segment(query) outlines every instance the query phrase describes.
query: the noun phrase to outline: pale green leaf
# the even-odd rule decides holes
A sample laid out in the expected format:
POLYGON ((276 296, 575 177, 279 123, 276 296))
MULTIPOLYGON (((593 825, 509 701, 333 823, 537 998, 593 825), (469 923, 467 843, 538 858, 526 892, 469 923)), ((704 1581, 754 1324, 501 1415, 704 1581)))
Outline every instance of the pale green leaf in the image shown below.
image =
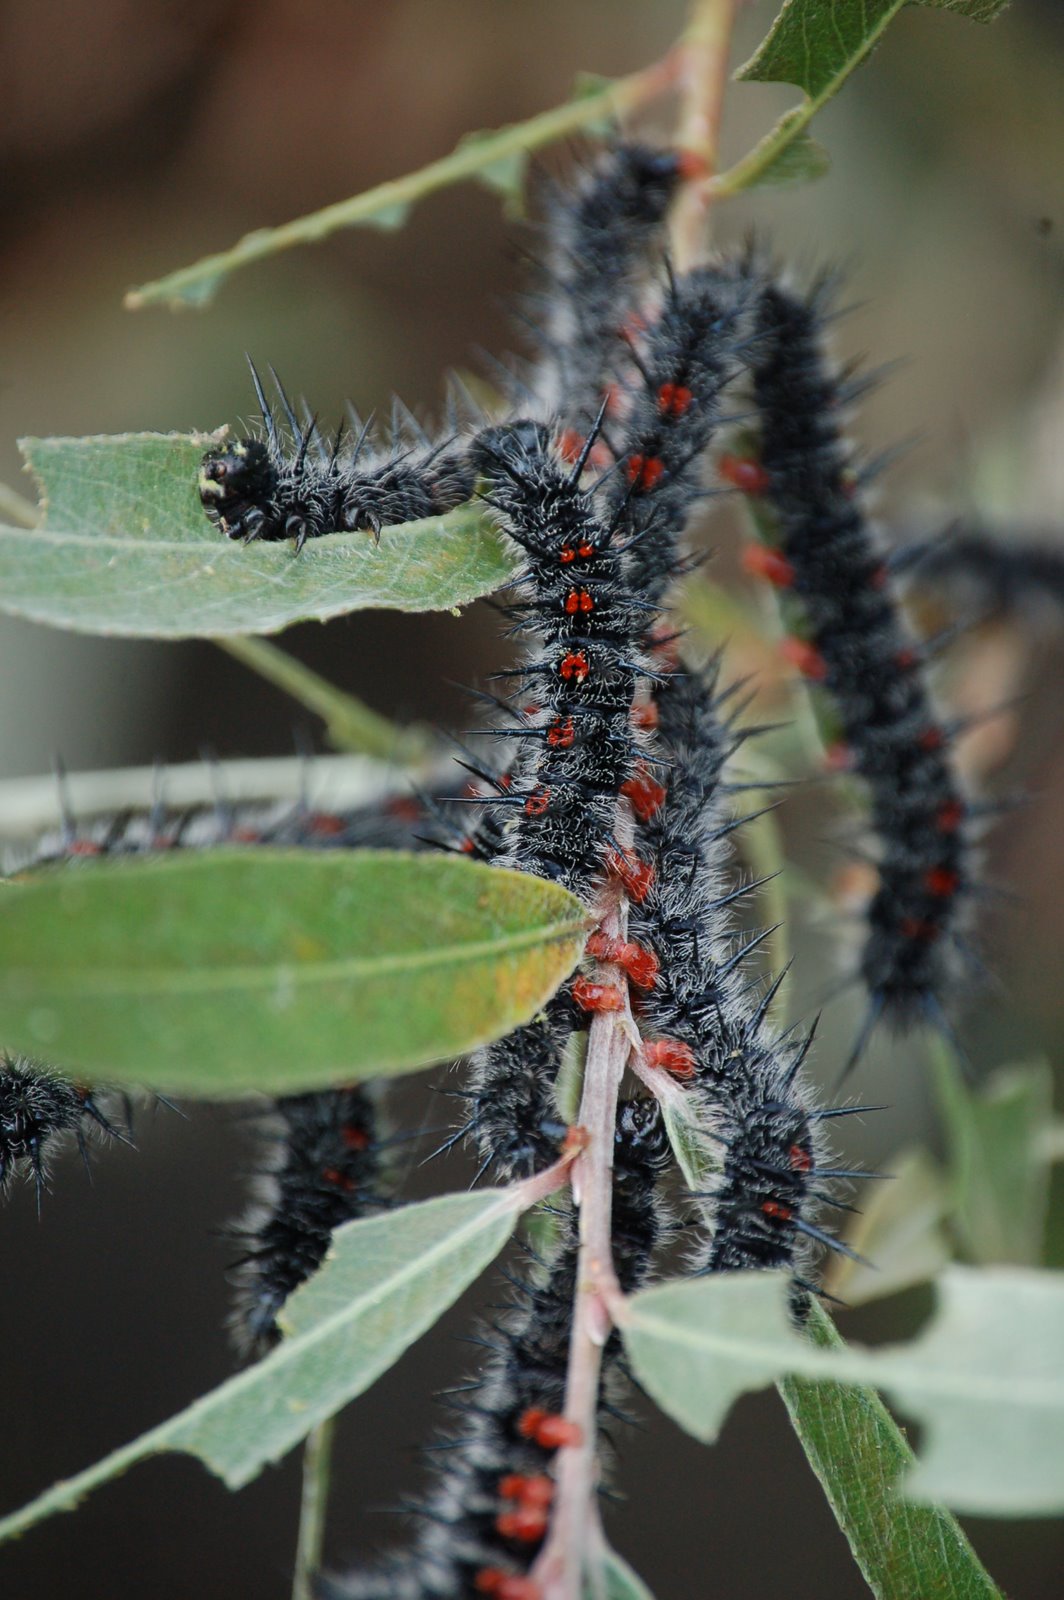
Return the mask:
MULTIPOLYGON (((799 1439, 864 1576, 877 1600, 1000 1600, 1000 1591, 988 1576, 952 1515, 943 1509, 913 1504, 898 1495, 898 1484, 915 1461, 911 1447, 874 1390, 868 1387, 787 1377, 778 1384, 799 1439)), ((829 1350, 846 1348, 820 1304, 812 1305, 808 1327, 816 1343, 829 1350)))
POLYGON ((718 1171, 720 1166, 708 1144, 704 1133, 693 1118, 685 1115, 682 1101, 669 1097, 662 1106, 664 1124, 674 1156, 689 1189, 696 1192, 705 1190, 714 1173, 718 1171))
POLYGON ((1045 1061, 999 1068, 975 1091, 965 1085, 948 1048, 939 1043, 933 1054, 935 1080, 949 1146, 953 1216, 964 1250, 975 1262, 1036 1265, 1041 1261, 1049 1192, 1049 1165, 1040 1138, 1052 1119, 1053 1076, 1045 1061))
MULTIPOLYGON (((751 59, 738 71, 737 76, 750 81, 791 83, 802 89, 811 99, 826 99, 875 48, 890 23, 911 0, 786 0, 768 34, 751 59)), ((912 3, 954 12, 980 22, 989 22, 1005 8, 1009 0, 912 0, 912 3)))
MULTIPOLYGON (((816 181, 826 175, 830 168, 830 155, 823 145, 804 132, 800 132, 794 137, 780 138, 780 126, 776 125, 772 157, 756 173, 746 188, 789 187, 816 181)), ((802 114, 800 107, 791 116, 802 114)))
POLYGON ((519 1209, 518 1191, 487 1191, 441 1197, 373 1218, 352 1222, 337 1230, 324 1267, 289 1299, 283 1317, 287 1337, 264 1360, 235 1376, 173 1418, 79 1474, 61 1482, 20 1511, 0 1521, 0 1541, 20 1533, 55 1512, 74 1509, 87 1493, 147 1457, 168 1451, 194 1455, 233 1490, 244 1486, 268 1463, 279 1459, 321 1422, 367 1388, 449 1307, 496 1255, 511 1235, 519 1209))
POLYGON ((163 1092, 228 1095, 254 1089, 288 1093, 357 1078, 409 1071, 496 1038, 532 1018, 578 961, 586 933, 586 908, 557 884, 458 857, 361 850, 320 852, 228 848, 161 858, 86 860, 46 869, 5 890, 0 928, 0 1034, 7 1046, 98 1081, 144 1084, 163 1092))
MULTIPOLYGON (((771 179, 768 173, 788 170, 788 151, 805 138, 805 131, 817 112, 839 91, 853 71, 866 60, 908 0, 786 0, 771 29, 753 56, 735 75, 750 81, 792 83, 804 91, 806 100, 785 114, 746 156, 712 183, 717 195, 735 194, 771 179)), ((1003 9, 1009 0, 912 0, 916 4, 952 11, 976 21, 989 22, 1003 9)), ((792 182, 800 178, 805 157, 799 157, 799 171, 792 171, 792 182)), ((820 176, 815 155, 812 169, 806 176, 820 176)))
POLYGON ((817 1350, 797 1333, 788 1318, 785 1276, 771 1273, 738 1273, 652 1288, 631 1299, 622 1329, 633 1368, 650 1395, 689 1432, 707 1441, 715 1438, 732 1403, 741 1394, 782 1377, 826 1378, 885 1389, 899 1407, 923 1425, 925 1443, 916 1468, 903 1482, 906 1495, 985 1515, 1050 1514, 1064 1509, 1064 1275, 1018 1268, 970 1269, 953 1266, 938 1279, 936 1316, 913 1343, 876 1350, 817 1350))
POLYGON ((44 524, 34 528, 0 528, 0 611, 83 632, 164 638, 276 632, 301 619, 322 620, 368 606, 413 611, 448 609, 468 603, 510 581, 516 564, 483 512, 470 503, 445 515, 384 529, 379 544, 367 532, 337 533, 309 541, 297 558, 292 542, 233 543, 218 532, 205 516, 195 491, 200 458, 219 435, 139 435, 22 441, 25 455, 41 483, 44 524))
POLYGON ((603 1552, 602 1565, 603 1590, 601 1596, 590 1585, 585 1592, 585 1600, 653 1600, 650 1590, 622 1557, 613 1549, 607 1549, 603 1552))
POLYGON ((943 1225, 950 1206, 944 1176, 924 1150, 911 1150, 889 1162, 890 1181, 865 1187, 860 1213, 845 1237, 853 1249, 866 1259, 862 1262, 841 1254, 833 1262, 825 1280, 825 1288, 851 1305, 860 1305, 934 1278, 950 1259, 950 1246, 943 1225))

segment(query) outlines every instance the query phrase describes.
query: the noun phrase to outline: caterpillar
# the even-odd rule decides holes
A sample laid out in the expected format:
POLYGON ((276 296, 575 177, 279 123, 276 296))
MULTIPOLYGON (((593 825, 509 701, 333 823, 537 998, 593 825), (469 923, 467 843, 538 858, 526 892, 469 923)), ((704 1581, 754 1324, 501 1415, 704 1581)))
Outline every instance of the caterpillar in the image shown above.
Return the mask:
POLYGON ((918 540, 893 552, 891 562, 892 571, 912 575, 916 587, 957 591, 972 601, 980 614, 1006 612, 1027 615, 1032 609, 1051 608, 1057 613, 1064 608, 1064 553, 1058 544, 979 527, 951 529, 934 541, 918 540))
POLYGON ((736 690, 718 688, 719 660, 702 669, 679 671, 654 690, 661 750, 670 762, 667 794, 661 807, 639 826, 641 845, 657 869, 649 895, 630 915, 630 933, 657 960, 659 979, 639 1000, 637 1011, 646 1065, 672 1073, 693 1095, 720 1155, 720 1172, 703 1199, 710 1233, 693 1249, 689 1265, 694 1272, 779 1267, 791 1271, 797 1312, 816 1289, 810 1256, 813 1245, 847 1253, 848 1248, 814 1220, 836 1182, 859 1175, 831 1165, 818 1130, 822 1121, 864 1108, 813 1109, 802 1071, 814 1030, 794 1040, 779 1037, 771 1028, 768 1012, 782 975, 762 989, 749 978, 749 963, 764 942, 765 932, 738 939, 731 919, 739 902, 760 887, 758 881, 731 886, 729 839, 746 818, 733 818, 725 766, 750 733, 738 727, 730 705, 736 690))
POLYGON ((312 417, 300 423, 280 382, 274 377, 287 432, 275 416, 253 364, 252 376, 266 438, 241 438, 204 455, 197 485, 202 506, 214 525, 231 539, 276 541, 293 538, 297 555, 307 541, 335 531, 368 530, 378 537, 383 526, 442 514, 472 497, 474 482, 455 407, 450 429, 439 440, 430 440, 402 408, 394 411, 391 439, 385 444, 373 436, 371 423, 354 418, 350 445, 344 423, 329 445, 312 417))
POLYGON ((902 619, 888 562, 869 526, 860 499, 860 482, 839 431, 839 414, 847 399, 847 385, 830 370, 822 342, 829 290, 825 282, 804 298, 769 280, 761 290, 749 368, 760 427, 756 458, 721 458, 721 475, 768 507, 776 532, 747 559, 749 568, 795 598, 799 630, 786 646, 788 657, 808 680, 824 689, 836 709, 846 761, 863 780, 871 797, 871 827, 879 844, 879 885, 866 911, 867 932, 859 967, 870 1005, 849 1063, 856 1061, 880 1016, 902 1030, 922 1020, 947 1028, 946 1006, 957 985, 967 903, 973 894, 973 846, 970 809, 949 757, 952 731, 935 712, 925 681, 925 655, 902 619))
MULTIPOLYGON (((412 1545, 364 1571, 320 1578, 317 1591, 321 1600, 458 1600, 491 1594, 498 1600, 539 1600, 539 1587, 528 1575, 547 1530, 554 1485, 551 1470, 556 1452, 576 1442, 573 1424, 562 1415, 577 1258, 577 1224, 571 1210, 557 1218, 558 1239, 550 1258, 523 1277, 510 1278, 514 1293, 510 1307, 485 1335, 490 1355, 480 1376, 453 1396, 450 1404, 463 1420, 463 1433, 442 1442, 441 1466, 426 1497, 405 1507, 421 1524, 412 1545)), ((656 1176, 670 1158, 660 1112, 652 1100, 634 1100, 619 1106, 615 1137, 613 1241, 615 1266, 623 1288, 630 1293, 645 1283, 664 1220, 655 1192, 656 1176)), ((606 1346, 599 1406, 603 1417, 618 1416, 620 1343, 614 1334, 606 1346)))
POLYGON ((242 1244, 245 1253, 233 1266, 234 1304, 230 1325, 236 1347, 243 1357, 263 1356, 280 1338, 277 1316, 291 1292, 310 1277, 322 1263, 336 1227, 383 1207, 381 1150, 374 1102, 364 1087, 351 1087, 279 1098, 259 1121, 258 1137, 266 1158, 256 1177, 254 1202, 239 1222, 229 1227, 228 1236, 242 1244))
POLYGON ((541 356, 533 386, 546 415, 563 417, 567 431, 565 442, 581 440, 613 385, 622 382, 628 367, 625 343, 641 320, 641 294, 668 207, 682 182, 702 174, 704 166, 692 153, 623 141, 606 150, 580 184, 554 193, 546 216, 547 255, 538 265, 544 288, 532 304, 543 316, 530 318, 530 331, 541 356))
POLYGON ((6 1191, 13 1176, 21 1170, 31 1175, 36 1189, 38 1209, 46 1186, 48 1162, 52 1149, 67 1136, 73 1136, 86 1167, 89 1163, 88 1135, 95 1131, 108 1138, 130 1143, 128 1101, 126 1105, 127 1131, 123 1131, 105 1110, 95 1092, 21 1056, 0 1055, 0 1196, 6 1191))

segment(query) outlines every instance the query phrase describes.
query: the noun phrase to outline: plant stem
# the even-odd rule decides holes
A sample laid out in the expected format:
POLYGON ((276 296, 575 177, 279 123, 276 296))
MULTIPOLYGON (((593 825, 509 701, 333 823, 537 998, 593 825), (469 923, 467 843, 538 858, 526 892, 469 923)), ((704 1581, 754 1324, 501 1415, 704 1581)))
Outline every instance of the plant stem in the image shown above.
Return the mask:
POLYGON ((299 1526, 292 1593, 292 1600, 313 1600, 313 1578, 320 1569, 331 1471, 331 1456, 335 1427, 335 1416, 322 1422, 307 1435, 303 1451, 303 1471, 299 1526))
MULTIPOLYGON (((634 1030, 627 1002, 624 1013, 596 1012, 590 1026, 579 1121, 588 1141, 572 1167, 573 1198, 579 1209, 580 1240, 566 1388, 565 1417, 580 1428, 580 1442, 558 1451, 555 1495, 548 1539, 531 1572, 545 1600, 582 1600, 585 1569, 596 1515, 598 1404, 602 1350, 613 1325, 609 1307, 621 1297, 613 1264, 611 1227, 613 1155, 618 1096, 634 1030)), ((602 919, 603 931, 622 940, 627 937, 628 901, 618 895, 602 919)), ((627 848, 634 834, 630 807, 622 801, 615 832, 619 845, 627 848)), ((628 995, 623 975, 616 967, 601 965, 595 979, 619 984, 628 995)))
POLYGON ((374 712, 355 697, 339 690, 318 674, 282 650, 262 639, 248 636, 231 636, 214 641, 225 651, 322 718, 330 743, 340 750, 371 756, 393 763, 419 765, 430 755, 431 741, 428 731, 416 726, 401 728, 374 712))
POLYGON ((663 93, 674 81, 678 65, 676 53, 670 51, 661 61, 521 123, 463 139, 452 153, 400 178, 388 181, 361 194, 274 228, 261 228, 244 236, 231 248, 126 293, 124 304, 130 311, 154 303, 204 305, 225 276, 255 261, 307 242, 322 240, 338 229, 359 224, 395 225, 414 201, 549 143, 567 137, 605 118, 622 116, 663 93))
POLYGON ((688 23, 682 41, 682 98, 676 136, 676 144, 702 158, 706 166, 705 178, 685 185, 674 209, 670 230, 673 256, 678 270, 685 271, 698 263, 705 250, 709 209, 714 195, 711 182, 718 165, 719 140, 732 32, 740 0, 692 0, 688 23))

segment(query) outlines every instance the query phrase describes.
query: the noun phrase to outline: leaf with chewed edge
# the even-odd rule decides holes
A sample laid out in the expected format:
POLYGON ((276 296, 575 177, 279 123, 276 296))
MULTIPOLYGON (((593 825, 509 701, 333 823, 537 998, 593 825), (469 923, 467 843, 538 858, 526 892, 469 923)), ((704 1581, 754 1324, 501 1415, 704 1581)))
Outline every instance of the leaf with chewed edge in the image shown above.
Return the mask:
POLYGON ((10 1538, 59 1511, 72 1510, 93 1489, 150 1456, 176 1451, 197 1457, 232 1490, 249 1483, 266 1464, 282 1457, 317 1425, 371 1385, 447 1309, 500 1251, 512 1232, 523 1202, 520 1188, 443 1196, 376 1217, 354 1221, 336 1230, 325 1266, 288 1300, 281 1321, 287 1335, 268 1356, 193 1403, 187 1409, 74 1477, 61 1481, 29 1505, 0 1521, 0 1541, 10 1538))
POLYGON ((42 489, 43 524, 32 528, 0 527, 0 610, 58 627, 99 634, 162 638, 204 637, 277 632, 300 620, 323 620, 367 607, 417 611, 452 609, 504 586, 514 575, 516 560, 482 508, 470 502, 442 516, 384 528, 378 545, 368 532, 336 532, 308 542, 297 558, 292 541, 242 543, 229 541, 207 520, 195 488, 202 455, 222 437, 219 433, 186 435, 145 434, 23 440, 21 448, 42 489))

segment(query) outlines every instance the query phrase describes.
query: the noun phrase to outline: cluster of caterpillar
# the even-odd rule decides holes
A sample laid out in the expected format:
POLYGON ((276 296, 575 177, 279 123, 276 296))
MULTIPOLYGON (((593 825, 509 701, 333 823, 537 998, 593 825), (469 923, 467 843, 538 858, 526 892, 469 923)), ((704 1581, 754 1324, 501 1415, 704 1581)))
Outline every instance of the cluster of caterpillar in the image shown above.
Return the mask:
MULTIPOLYGON (((484 1334, 490 1354, 475 1380, 450 1393, 449 1404, 461 1419, 461 1431, 440 1443, 439 1465, 427 1493, 403 1507, 419 1526, 411 1544, 368 1568, 318 1581, 321 1600, 451 1600, 457 1596, 494 1596, 496 1600, 538 1600, 540 1587, 528 1574, 547 1532, 555 1482, 550 1471, 556 1451, 577 1443, 576 1426, 562 1415, 577 1261, 577 1218, 568 1208, 555 1218, 556 1241, 546 1260, 533 1257, 525 1276, 511 1276, 512 1303, 484 1334)), ((615 1265, 622 1288, 632 1292, 641 1285, 664 1222, 655 1193, 655 1177, 670 1158, 660 1113, 654 1101, 636 1100, 619 1106, 615 1137, 612 1239, 615 1265)), ((606 1345, 599 1409, 607 1417, 622 1417, 617 1403, 623 1379, 618 1368, 619 1344, 615 1334, 606 1345)))

